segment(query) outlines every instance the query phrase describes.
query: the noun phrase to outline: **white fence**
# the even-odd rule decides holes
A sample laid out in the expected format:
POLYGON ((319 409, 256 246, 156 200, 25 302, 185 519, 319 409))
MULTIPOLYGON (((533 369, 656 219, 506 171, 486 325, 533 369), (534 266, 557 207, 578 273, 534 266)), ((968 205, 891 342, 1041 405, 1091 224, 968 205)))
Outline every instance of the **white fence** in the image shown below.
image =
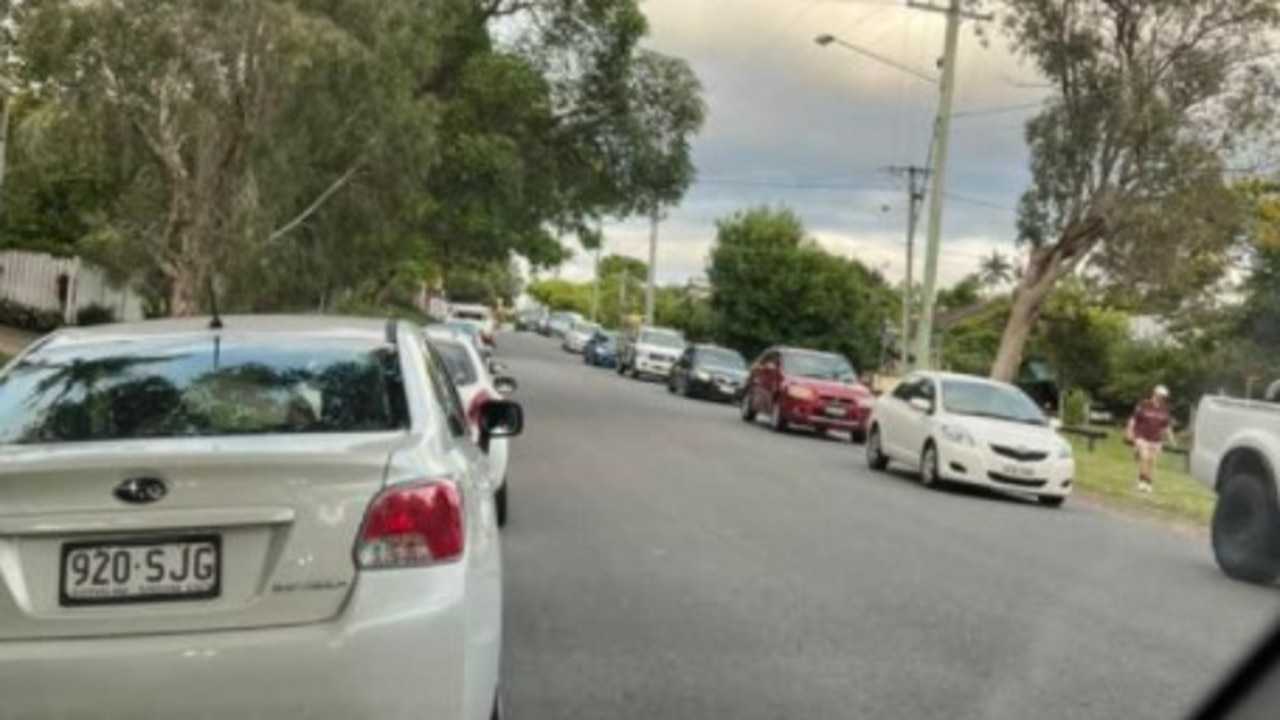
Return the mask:
POLYGON ((73 324, 80 309, 95 305, 105 307, 113 312, 117 321, 132 321, 144 319, 142 298, 127 288, 113 287, 102 270, 77 258, 59 258, 47 254, 23 251, 2 251, 0 255, 0 297, 38 310, 62 312, 65 322, 73 324))

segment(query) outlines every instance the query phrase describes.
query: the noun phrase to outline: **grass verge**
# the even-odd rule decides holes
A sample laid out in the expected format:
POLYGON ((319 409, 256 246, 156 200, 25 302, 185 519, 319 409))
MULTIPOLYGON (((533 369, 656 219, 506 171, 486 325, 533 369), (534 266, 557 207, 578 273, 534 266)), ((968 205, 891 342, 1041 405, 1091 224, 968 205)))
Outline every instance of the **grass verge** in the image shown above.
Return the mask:
POLYGON ((1088 450, 1086 439, 1064 435, 1075 447, 1076 469, 1076 489, 1083 495, 1120 508, 1158 517, 1192 522, 1207 527, 1214 503, 1213 493, 1190 477, 1186 470, 1186 456, 1163 453, 1159 459, 1154 492, 1150 494, 1139 493, 1136 487, 1137 463, 1132 447, 1124 444, 1121 431, 1112 431, 1106 439, 1097 441, 1093 451, 1088 450))

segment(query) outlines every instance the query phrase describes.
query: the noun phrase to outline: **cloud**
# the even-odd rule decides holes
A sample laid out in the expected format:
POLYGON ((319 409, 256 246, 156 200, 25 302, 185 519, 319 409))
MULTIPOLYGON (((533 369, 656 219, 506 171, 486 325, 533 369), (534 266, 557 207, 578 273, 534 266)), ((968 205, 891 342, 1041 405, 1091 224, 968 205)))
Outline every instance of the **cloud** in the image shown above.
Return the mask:
MULTIPOLYGON (((648 0, 642 5, 651 23, 651 47, 687 59, 702 81, 710 116, 694 147, 699 180, 662 226, 657 277, 663 282, 680 282, 702 272, 718 218, 755 205, 785 205, 798 213, 814 237, 831 251, 860 259, 896 282, 905 270, 906 185, 886 167, 927 162, 938 87, 860 55, 834 46, 820 47, 812 39, 826 32, 908 67, 933 75, 943 42, 944 17, 893 3, 792 0, 648 0)), ((991 47, 982 48, 971 23, 963 32, 947 180, 940 279, 953 283, 976 268, 979 258, 994 248, 1011 251, 1017 198, 1029 182, 1022 127, 1045 92, 1015 84, 1035 77, 987 27, 991 47)), ((606 226, 608 251, 648 259, 648 228, 643 219, 606 226)), ((590 278, 591 259, 580 254, 562 270, 563 277, 590 278)), ((926 228, 923 213, 917 237, 917 259, 922 255, 926 228)))

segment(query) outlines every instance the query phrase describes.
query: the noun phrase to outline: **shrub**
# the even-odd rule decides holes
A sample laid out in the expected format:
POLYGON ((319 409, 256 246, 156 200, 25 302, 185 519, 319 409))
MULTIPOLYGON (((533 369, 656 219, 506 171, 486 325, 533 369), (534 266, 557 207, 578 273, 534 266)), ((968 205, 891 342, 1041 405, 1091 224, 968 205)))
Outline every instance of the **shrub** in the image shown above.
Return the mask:
POLYGON ((7 299, 0 298, 0 325, 11 327, 37 333, 47 333, 63 325, 63 314, 59 311, 38 310, 7 299))
POLYGON ((86 326, 107 324, 116 322, 115 312, 112 309, 98 304, 91 304, 82 308, 77 312, 76 319, 76 324, 80 326, 86 326))
POLYGON ((1068 426, 1080 426, 1087 425, 1089 419, 1090 399, 1087 393, 1083 389, 1077 388, 1069 391, 1066 395, 1063 402, 1063 423, 1068 426))

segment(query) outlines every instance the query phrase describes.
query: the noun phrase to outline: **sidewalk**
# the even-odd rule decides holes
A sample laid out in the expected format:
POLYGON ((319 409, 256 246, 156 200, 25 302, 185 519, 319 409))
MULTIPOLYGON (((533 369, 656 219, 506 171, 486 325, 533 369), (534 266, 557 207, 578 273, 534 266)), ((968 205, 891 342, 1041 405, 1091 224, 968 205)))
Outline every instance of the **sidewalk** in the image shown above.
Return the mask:
POLYGON ((37 334, 9 327, 0 326, 0 353, 11 355, 18 353, 29 344, 39 337, 37 334))

